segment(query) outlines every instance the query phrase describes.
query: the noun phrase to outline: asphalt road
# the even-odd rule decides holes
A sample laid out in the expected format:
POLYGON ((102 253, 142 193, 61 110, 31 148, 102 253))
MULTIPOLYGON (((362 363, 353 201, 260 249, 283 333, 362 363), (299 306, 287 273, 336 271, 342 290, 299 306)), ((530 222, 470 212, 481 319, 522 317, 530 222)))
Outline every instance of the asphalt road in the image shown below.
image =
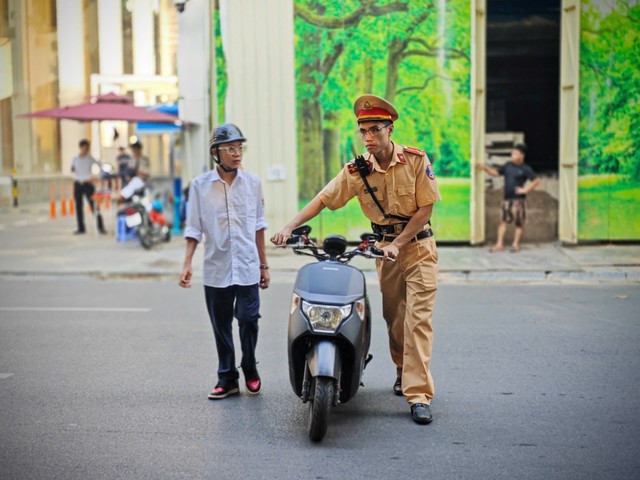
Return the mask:
POLYGON ((258 355, 265 391, 258 397, 240 396, 214 402, 205 397, 215 382, 215 353, 201 286, 182 291, 175 282, 13 277, 0 278, 0 478, 5 479, 113 479, 238 478, 389 479, 639 479, 640 475, 640 285, 442 285, 439 291, 433 366, 437 394, 432 404, 435 421, 426 427, 412 423, 406 402, 390 393, 395 373, 386 347, 386 332, 380 314, 380 296, 372 280, 371 302, 374 309, 373 360, 365 374, 364 387, 352 401, 333 410, 327 438, 317 445, 306 436, 306 408, 293 394, 288 381, 286 347, 286 318, 291 293, 291 274, 274 272, 273 286, 264 293, 258 355))

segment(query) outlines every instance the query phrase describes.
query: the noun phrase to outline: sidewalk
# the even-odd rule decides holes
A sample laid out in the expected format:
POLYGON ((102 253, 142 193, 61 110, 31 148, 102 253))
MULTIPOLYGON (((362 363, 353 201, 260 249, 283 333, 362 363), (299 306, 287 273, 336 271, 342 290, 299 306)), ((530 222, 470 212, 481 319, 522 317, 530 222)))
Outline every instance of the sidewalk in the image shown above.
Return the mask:
MULTIPOLYGON (((114 234, 114 209, 103 212, 109 235, 99 236, 88 215, 87 221, 88 231, 86 235, 74 236, 75 218, 70 216, 49 219, 48 204, 16 208, 0 208, 0 275, 61 276, 89 276, 106 279, 115 278, 143 279, 148 278, 178 278, 184 254, 184 240, 175 236, 171 242, 159 245, 146 252, 135 240, 117 244, 114 234)), ((525 244, 519 253, 502 252, 490 253, 487 247, 455 246, 439 246, 440 281, 447 283, 551 283, 574 282, 605 283, 613 282, 640 283, 640 245, 597 245, 566 247, 554 244, 525 244)), ((268 256, 273 278, 283 272, 293 272, 313 259, 293 254, 290 250, 269 246, 268 256)), ((352 264, 366 271, 369 278, 375 276, 375 262, 357 257, 352 264)), ((194 259, 194 278, 201 281, 202 248, 199 248, 194 259)))

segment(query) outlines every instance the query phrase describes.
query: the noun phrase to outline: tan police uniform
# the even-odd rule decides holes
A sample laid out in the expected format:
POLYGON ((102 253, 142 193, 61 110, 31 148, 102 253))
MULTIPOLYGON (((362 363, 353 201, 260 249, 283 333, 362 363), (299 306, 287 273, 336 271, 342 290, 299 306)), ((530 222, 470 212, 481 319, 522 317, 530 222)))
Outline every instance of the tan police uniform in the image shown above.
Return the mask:
MULTIPOLYGON (((438 258, 434 236, 412 241, 400 250, 395 262, 377 260, 377 269, 383 300, 383 315, 387 323, 391 355, 402 381, 403 393, 410 404, 429 403, 434 394, 433 380, 429 371, 433 334, 431 323, 437 287, 437 264, 438 258)), ((368 153, 364 155, 371 172, 367 179, 381 205, 386 213, 406 217, 412 217, 419 208, 433 204, 441 198, 431 165, 425 153, 416 149, 395 144, 392 160, 386 171, 381 169, 375 157, 368 153)), ((401 220, 385 218, 366 188, 363 180, 352 161, 319 193, 319 198, 327 208, 334 210, 344 206, 352 197, 357 196, 363 212, 371 222, 381 225, 399 224, 401 220)), ((389 245, 390 241, 382 241, 377 246, 389 245)))

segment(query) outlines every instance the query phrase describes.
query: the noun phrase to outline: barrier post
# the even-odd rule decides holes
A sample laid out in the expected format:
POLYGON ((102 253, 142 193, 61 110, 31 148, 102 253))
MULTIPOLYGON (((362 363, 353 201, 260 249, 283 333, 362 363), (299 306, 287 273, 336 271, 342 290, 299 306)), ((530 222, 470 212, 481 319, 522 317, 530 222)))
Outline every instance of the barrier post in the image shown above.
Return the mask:
POLYGON ((174 188, 173 195, 174 203, 173 220, 172 235, 181 235, 182 231, 180 223, 180 217, 182 198, 182 194, 181 177, 176 177, 178 178, 174 178, 174 182, 173 186, 174 188))
POLYGON ((17 174, 17 170, 15 167, 12 172, 12 190, 13 204, 13 208, 18 207, 18 185, 17 174))

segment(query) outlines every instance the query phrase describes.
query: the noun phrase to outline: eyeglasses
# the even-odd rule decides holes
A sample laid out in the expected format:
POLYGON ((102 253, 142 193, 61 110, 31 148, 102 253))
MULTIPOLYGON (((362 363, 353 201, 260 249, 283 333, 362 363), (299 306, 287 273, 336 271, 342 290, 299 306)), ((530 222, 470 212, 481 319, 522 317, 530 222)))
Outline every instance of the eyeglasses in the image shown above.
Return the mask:
POLYGON ((369 133, 373 136, 375 136, 381 133, 383 129, 387 128, 391 125, 386 125, 381 127, 376 125, 367 130, 363 129, 359 129, 359 133, 362 138, 365 138, 369 133))
POLYGON ((218 147, 219 150, 223 150, 227 152, 232 155, 239 154, 240 154, 245 151, 246 151, 246 145, 242 145, 238 147, 218 147))

